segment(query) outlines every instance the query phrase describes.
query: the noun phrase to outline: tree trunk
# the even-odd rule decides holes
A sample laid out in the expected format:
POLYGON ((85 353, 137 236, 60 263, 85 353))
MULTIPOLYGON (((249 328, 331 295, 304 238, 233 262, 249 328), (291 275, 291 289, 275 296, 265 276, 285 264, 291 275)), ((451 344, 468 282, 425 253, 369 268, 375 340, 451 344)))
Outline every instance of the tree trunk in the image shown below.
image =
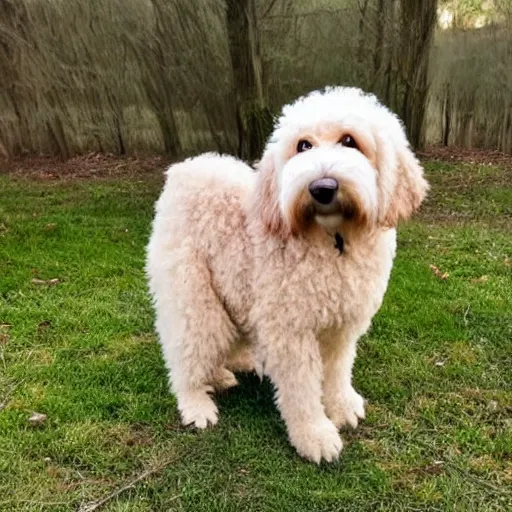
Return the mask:
POLYGON ((75 155, 68 142, 66 134, 66 129, 63 124, 62 117, 65 117, 66 110, 65 106, 58 96, 58 95, 50 92, 46 96, 47 104, 51 113, 51 118, 46 122, 49 138, 53 144, 55 149, 54 153, 58 153, 63 160, 67 159, 75 155), (59 115, 64 112, 64 115, 59 115))
POLYGON ((389 52, 385 76, 385 81, 384 100, 387 106, 394 108, 397 106, 392 104, 392 84, 396 82, 396 67, 395 63, 396 57, 396 45, 397 43, 394 36, 396 19, 395 20, 396 12, 396 0, 389 0, 390 2, 388 21, 388 34, 392 34, 389 38, 389 52))
POLYGON ((361 83, 365 85, 367 84, 367 68, 364 56, 365 56, 365 42, 366 38, 365 31, 366 17, 369 0, 363 0, 362 6, 360 4, 359 27, 359 37, 357 47, 357 66, 359 70, 361 83))
POLYGON ((435 27, 437 7, 438 0, 426 0, 420 1, 401 0, 401 78, 405 88, 405 92, 402 104, 402 117, 405 124, 410 142, 416 148, 421 148, 424 143, 424 125, 428 96, 428 75, 431 44, 435 27))
POLYGON ((505 109, 501 135, 498 148, 504 152, 510 152, 512 148, 511 149, 512 129, 512 116, 511 111, 512 105, 510 109, 505 109))
POLYGON ((238 154, 242 159, 250 161, 260 157, 272 126, 272 116, 267 104, 263 88, 263 78, 262 65, 256 14, 256 0, 227 0, 227 26, 230 54, 233 72, 234 92, 236 107, 236 121, 238 132, 238 154))
MULTIPOLYGON (((23 105, 34 102, 33 95, 23 93, 27 88, 22 79, 18 65, 20 58, 19 42, 10 37, 2 36, 0 40, 0 87, 10 101, 18 125, 12 148, 14 154, 22 153, 26 150, 33 153, 33 148, 26 116, 22 109, 23 105), (24 89, 19 85, 25 85, 24 89)), ((11 0, 0 0, 0 20, 7 34, 20 32, 24 37, 28 18, 25 4, 11 0)))
POLYGON ((151 76, 147 76, 144 81, 148 99, 151 104, 161 130, 165 153, 174 156, 180 156, 182 152, 181 142, 179 137, 172 94, 173 88, 167 75, 170 64, 168 58, 178 54, 173 47, 172 37, 169 33, 169 26, 173 26, 168 21, 168 13, 165 9, 166 5, 162 0, 151 0, 155 15, 155 32, 156 36, 153 41, 154 47, 151 57, 153 61, 150 66, 151 76))
POLYGON ((450 85, 446 84, 445 90, 444 113, 444 123, 443 136, 442 138, 444 146, 448 146, 450 137, 451 123, 452 110, 451 101, 451 96, 450 85))
POLYGON ((377 31, 375 45, 373 53, 373 73, 371 89, 376 93, 379 83, 381 74, 382 74, 384 55, 384 44, 385 28, 387 24, 387 13, 388 5, 390 0, 378 0, 377 13, 376 11, 377 21, 377 31))

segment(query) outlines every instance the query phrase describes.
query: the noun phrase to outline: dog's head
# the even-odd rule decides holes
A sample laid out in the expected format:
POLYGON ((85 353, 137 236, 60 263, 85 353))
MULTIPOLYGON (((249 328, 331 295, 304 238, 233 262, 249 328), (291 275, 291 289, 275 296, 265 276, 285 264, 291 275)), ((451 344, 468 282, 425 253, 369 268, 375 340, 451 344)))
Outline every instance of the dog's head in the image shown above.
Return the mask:
POLYGON ((330 232, 356 227, 362 229, 384 226, 395 226, 399 220, 408 218, 421 203, 428 189, 421 167, 411 151, 401 123, 397 117, 377 101, 375 97, 354 88, 335 87, 313 92, 284 108, 258 166, 259 174, 257 192, 254 208, 268 231, 285 238, 302 233, 315 226, 321 226, 330 232))

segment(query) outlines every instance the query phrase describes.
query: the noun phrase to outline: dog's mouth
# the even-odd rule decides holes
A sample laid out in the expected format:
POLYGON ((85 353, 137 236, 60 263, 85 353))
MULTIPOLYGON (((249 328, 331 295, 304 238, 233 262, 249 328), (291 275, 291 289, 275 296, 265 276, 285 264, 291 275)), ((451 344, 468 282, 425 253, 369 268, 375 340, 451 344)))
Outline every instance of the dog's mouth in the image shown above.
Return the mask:
POLYGON ((354 218, 356 214, 356 210, 353 204, 348 200, 342 196, 343 197, 338 197, 330 204, 326 205, 314 202, 310 204, 311 211, 314 216, 326 217, 333 216, 342 216, 345 220, 350 220, 354 218))
POLYGON ((359 198, 358 194, 348 185, 344 184, 337 192, 332 200, 327 205, 314 199, 307 189, 303 191, 300 198, 295 203, 295 207, 291 210, 290 214, 291 223, 294 227, 295 232, 299 232, 314 224, 321 226, 329 233, 334 233, 343 228, 344 230, 350 224, 361 226, 365 225, 368 220, 362 203, 359 198))
POLYGON ((304 214, 307 220, 311 221, 315 221, 319 224, 329 229, 333 229, 344 221, 351 221, 356 218, 358 215, 356 206, 348 199, 342 196, 336 198, 333 202, 327 205, 320 204, 314 201, 308 202, 305 206, 305 210, 304 214))
POLYGON ((319 225, 329 233, 333 233, 337 232, 342 224, 352 221, 356 216, 356 211, 354 207, 348 203, 338 200, 328 206, 315 204, 312 202, 308 202, 304 207, 304 219, 307 224, 315 223, 319 225))

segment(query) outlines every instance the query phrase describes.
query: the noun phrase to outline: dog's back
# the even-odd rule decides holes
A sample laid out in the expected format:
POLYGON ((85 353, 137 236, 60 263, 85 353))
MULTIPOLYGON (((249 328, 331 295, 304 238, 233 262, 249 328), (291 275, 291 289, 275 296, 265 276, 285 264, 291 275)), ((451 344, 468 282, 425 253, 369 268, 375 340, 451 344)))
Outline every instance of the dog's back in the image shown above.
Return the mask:
POLYGON ((251 168, 235 158, 212 153, 208 153, 171 166, 166 172, 167 176, 165 186, 155 207, 156 211, 152 241, 157 239, 166 241, 166 250, 178 247, 189 237, 196 238, 195 244, 198 249, 215 234, 217 240, 223 233, 232 234, 244 214, 245 205, 255 182, 255 174, 251 168))
POLYGON ((225 305, 237 320, 243 323, 248 313, 247 283, 251 257, 247 252, 250 246, 246 226, 246 211, 256 179, 254 171, 244 163, 232 157, 209 153, 173 165, 168 169, 166 183, 157 203, 152 235, 147 250, 147 270, 151 292, 154 297, 180 292, 188 286, 182 280, 189 280, 193 273, 205 274, 201 281, 214 287, 224 298, 225 305))

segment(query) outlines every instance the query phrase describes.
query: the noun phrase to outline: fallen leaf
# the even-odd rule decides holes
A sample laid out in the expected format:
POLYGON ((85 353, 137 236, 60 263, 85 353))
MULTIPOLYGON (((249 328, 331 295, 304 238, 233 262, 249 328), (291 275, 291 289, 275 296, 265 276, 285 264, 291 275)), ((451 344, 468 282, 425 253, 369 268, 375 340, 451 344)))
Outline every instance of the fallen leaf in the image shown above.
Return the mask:
POLYGON ((0 333, 0 345, 6 345, 9 339, 9 337, 7 333, 0 333))
POLYGON ((35 412, 29 417, 28 421, 31 425, 36 426, 42 425, 47 419, 47 415, 42 413, 35 412))
POLYGON ((46 471, 49 476, 53 478, 58 478, 61 476, 61 472, 59 468, 55 467, 56 466, 49 465, 46 471))
POLYGON ((60 281, 58 278, 54 278, 49 280, 43 280, 36 278, 34 278, 30 281, 34 284, 39 285, 55 285, 60 283, 60 281))
POLYGON ((443 465, 442 461, 434 461, 434 463, 430 465, 425 466, 423 469, 426 473, 434 475, 438 475, 442 473, 443 471, 443 465))
POLYGON ((491 411, 493 412, 497 410, 499 405, 497 401, 493 400, 492 400, 487 404, 487 408, 491 411))
POLYGON ((430 268, 433 272, 435 276, 442 280, 446 280, 449 276, 450 275, 446 272, 441 272, 438 267, 432 264, 431 263, 430 268))
POLYGON ((45 229, 46 231, 50 231, 55 229, 57 225, 56 223, 49 223, 45 225, 45 229))
POLYGON ((435 366, 440 367, 444 366, 446 361, 439 360, 439 361, 434 362, 435 366))
POLYGON ((475 284, 480 283, 484 283, 488 281, 488 277, 489 276, 485 275, 478 278, 475 278, 471 279, 471 283, 475 284))
POLYGON ((510 261, 508 257, 507 256, 504 260, 504 265, 508 267, 512 266, 511 265, 510 261))
POLYGON ((42 172, 41 174, 40 172, 40 178, 43 179, 57 179, 60 177, 56 174, 51 172, 47 172, 47 173, 42 172))

